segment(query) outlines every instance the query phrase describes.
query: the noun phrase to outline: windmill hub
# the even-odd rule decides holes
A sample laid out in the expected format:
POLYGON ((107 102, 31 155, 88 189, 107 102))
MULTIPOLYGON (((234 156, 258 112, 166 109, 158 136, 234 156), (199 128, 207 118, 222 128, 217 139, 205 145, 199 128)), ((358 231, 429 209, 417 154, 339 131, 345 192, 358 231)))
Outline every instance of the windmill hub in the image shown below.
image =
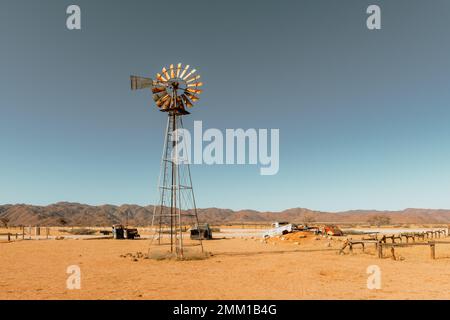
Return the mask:
POLYGON ((184 92, 183 88, 187 87, 186 86, 185 82, 182 80, 174 80, 169 82, 167 90, 168 94, 172 95, 181 96, 184 92))
POLYGON ((174 90, 175 88, 175 90, 179 88, 179 82, 177 81, 172 81, 171 84, 173 88, 174 90))

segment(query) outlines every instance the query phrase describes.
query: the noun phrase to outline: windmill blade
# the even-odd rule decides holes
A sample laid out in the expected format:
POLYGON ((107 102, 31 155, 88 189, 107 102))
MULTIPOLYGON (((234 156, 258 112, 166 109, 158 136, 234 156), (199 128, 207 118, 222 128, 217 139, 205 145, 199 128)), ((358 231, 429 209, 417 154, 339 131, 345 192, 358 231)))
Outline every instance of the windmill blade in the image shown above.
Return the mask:
POLYGON ((165 94, 160 100, 160 102, 164 103, 165 102, 171 98, 169 94, 165 94))
POLYGON ((187 87, 199 87, 203 86, 203 83, 201 82, 197 82, 199 83, 188 84, 187 87))
POLYGON ((187 92, 185 93, 188 98, 193 102, 195 102, 199 100, 199 97, 195 96, 193 93, 187 92))
POLYGON ((174 66, 172 63, 170 66, 170 73, 171 79, 174 78, 175 78, 174 66))
POLYGON ((167 92, 166 91, 162 91, 160 92, 156 92, 152 95, 155 102, 156 102, 164 98, 166 97, 164 96, 168 96, 167 92))
POLYGON ((159 108, 160 104, 159 106, 161 99, 164 95, 163 93, 159 93, 157 94, 153 94, 152 99, 153 97, 153 99, 159 108))
POLYGON ((177 96, 176 101, 176 106, 177 108, 181 108, 184 109, 184 105, 182 100, 180 96, 177 96))
POLYGON ((152 88, 152 92, 155 93, 166 92, 166 88, 162 86, 153 86, 152 88))
POLYGON ((162 107, 162 109, 169 109, 172 104, 172 99, 169 95, 169 98, 164 101, 166 102, 163 102, 162 107))
POLYGON ((155 100, 157 106, 161 108, 164 103, 169 99, 170 99, 170 97, 167 93, 165 94, 158 94, 157 93, 156 98, 154 94, 154 99, 158 99, 159 100, 155 100))
POLYGON ((166 68, 164 67, 163 66, 162 72, 167 80, 171 79, 170 78, 170 76, 166 68))
POLYGON ((183 78, 183 77, 187 71, 189 69, 190 65, 186 65, 184 69, 180 75, 179 78, 183 78))
POLYGON ((153 80, 149 78, 142 77, 136 76, 130 76, 131 84, 131 90, 136 90, 140 89, 149 88, 153 86, 153 80))
POLYGON ((197 89, 195 89, 187 88, 186 91, 194 94, 199 94, 203 92, 203 90, 197 89))
POLYGON ((181 95, 181 97, 184 103, 188 108, 192 108, 193 107, 193 103, 188 99, 186 95, 182 94, 184 95, 181 95))
POLYGON ((168 80, 166 79, 159 73, 157 73, 157 79, 162 82, 166 82, 168 80))
POLYGON ((198 75, 194 77, 186 80, 186 83, 190 83, 194 81, 198 80, 202 77, 199 75, 198 75))
POLYGON ((176 76, 178 79, 181 71, 182 64, 180 63, 178 63, 176 75, 176 76))
POLYGON ((187 75, 182 78, 184 80, 188 79, 190 76, 196 72, 196 69, 194 69, 190 71, 187 75))

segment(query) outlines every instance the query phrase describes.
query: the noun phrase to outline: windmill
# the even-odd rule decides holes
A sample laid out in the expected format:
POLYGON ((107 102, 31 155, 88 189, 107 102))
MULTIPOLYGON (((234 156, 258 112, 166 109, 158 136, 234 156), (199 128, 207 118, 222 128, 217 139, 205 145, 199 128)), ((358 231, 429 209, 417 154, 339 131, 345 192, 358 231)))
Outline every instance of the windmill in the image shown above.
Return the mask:
MULTIPOLYGON (((189 164, 187 160, 179 156, 179 143, 186 143, 177 130, 183 128, 182 116, 190 114, 187 110, 193 107, 194 103, 199 100, 198 95, 203 91, 199 88, 203 86, 195 69, 190 69, 189 64, 183 67, 180 62, 176 66, 172 64, 169 68, 164 67, 161 73, 157 73, 155 79, 135 76, 131 76, 131 90, 151 89, 156 106, 168 115, 158 186, 160 199, 158 206, 154 207, 152 222, 152 228, 154 232, 152 243, 156 240, 158 245, 169 245, 171 253, 176 253, 177 258, 183 258, 185 244, 183 240, 183 233, 189 225, 199 224, 189 164)), ((203 253, 203 246, 199 236, 199 244, 203 253)))

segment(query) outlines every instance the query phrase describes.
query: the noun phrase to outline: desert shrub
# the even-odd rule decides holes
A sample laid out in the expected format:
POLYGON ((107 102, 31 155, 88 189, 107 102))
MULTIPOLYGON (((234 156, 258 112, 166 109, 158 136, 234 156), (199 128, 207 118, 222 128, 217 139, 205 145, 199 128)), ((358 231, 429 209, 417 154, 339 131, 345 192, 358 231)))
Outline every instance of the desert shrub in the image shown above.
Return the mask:
POLYGON ((184 258, 182 259, 177 259, 176 253, 166 252, 149 252, 149 253, 146 258, 149 259, 160 261, 167 260, 181 260, 186 261, 203 260, 207 259, 212 256, 212 254, 208 252, 191 252, 185 251, 184 254, 184 258))
POLYGON ((383 225, 389 225, 391 221, 390 217, 383 215, 375 215, 371 217, 370 217, 367 222, 371 225, 375 225, 375 226, 379 227, 383 225))
POLYGON ((5 228, 9 228, 8 227, 10 220, 10 219, 6 217, 2 217, 1 219, 0 217, 0 221, 5 228))

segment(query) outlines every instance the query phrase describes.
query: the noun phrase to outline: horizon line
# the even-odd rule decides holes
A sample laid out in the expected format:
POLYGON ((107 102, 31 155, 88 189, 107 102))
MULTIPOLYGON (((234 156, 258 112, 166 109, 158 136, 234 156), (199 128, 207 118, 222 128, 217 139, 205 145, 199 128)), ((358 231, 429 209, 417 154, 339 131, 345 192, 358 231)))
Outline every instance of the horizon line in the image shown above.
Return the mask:
MULTIPOLYGON (((355 211, 366 211, 389 212, 403 212, 407 210, 437 210, 450 211, 450 209, 442 208, 419 208, 409 207, 401 209, 361 209, 331 210, 318 210, 312 209, 305 207, 295 207, 287 208, 279 210, 262 210, 246 208, 244 209, 237 209, 216 207, 197 207, 198 210, 212 209, 231 210, 235 212, 244 211, 254 211, 262 213, 267 212, 280 213, 288 210, 297 209, 302 209, 320 213, 343 213, 355 211)), ((8 203, 0 204, 0 206, 18 206, 23 205, 27 206, 44 207, 48 207, 53 205, 64 204, 75 204, 89 206, 93 207, 110 206, 118 207, 127 206, 137 206, 141 207, 156 206, 153 204, 143 204, 129 203, 115 204, 107 203, 97 204, 85 203, 73 201, 59 201, 46 204, 17 203, 8 203)), ((184 210, 190 210, 189 208, 184 210)))

